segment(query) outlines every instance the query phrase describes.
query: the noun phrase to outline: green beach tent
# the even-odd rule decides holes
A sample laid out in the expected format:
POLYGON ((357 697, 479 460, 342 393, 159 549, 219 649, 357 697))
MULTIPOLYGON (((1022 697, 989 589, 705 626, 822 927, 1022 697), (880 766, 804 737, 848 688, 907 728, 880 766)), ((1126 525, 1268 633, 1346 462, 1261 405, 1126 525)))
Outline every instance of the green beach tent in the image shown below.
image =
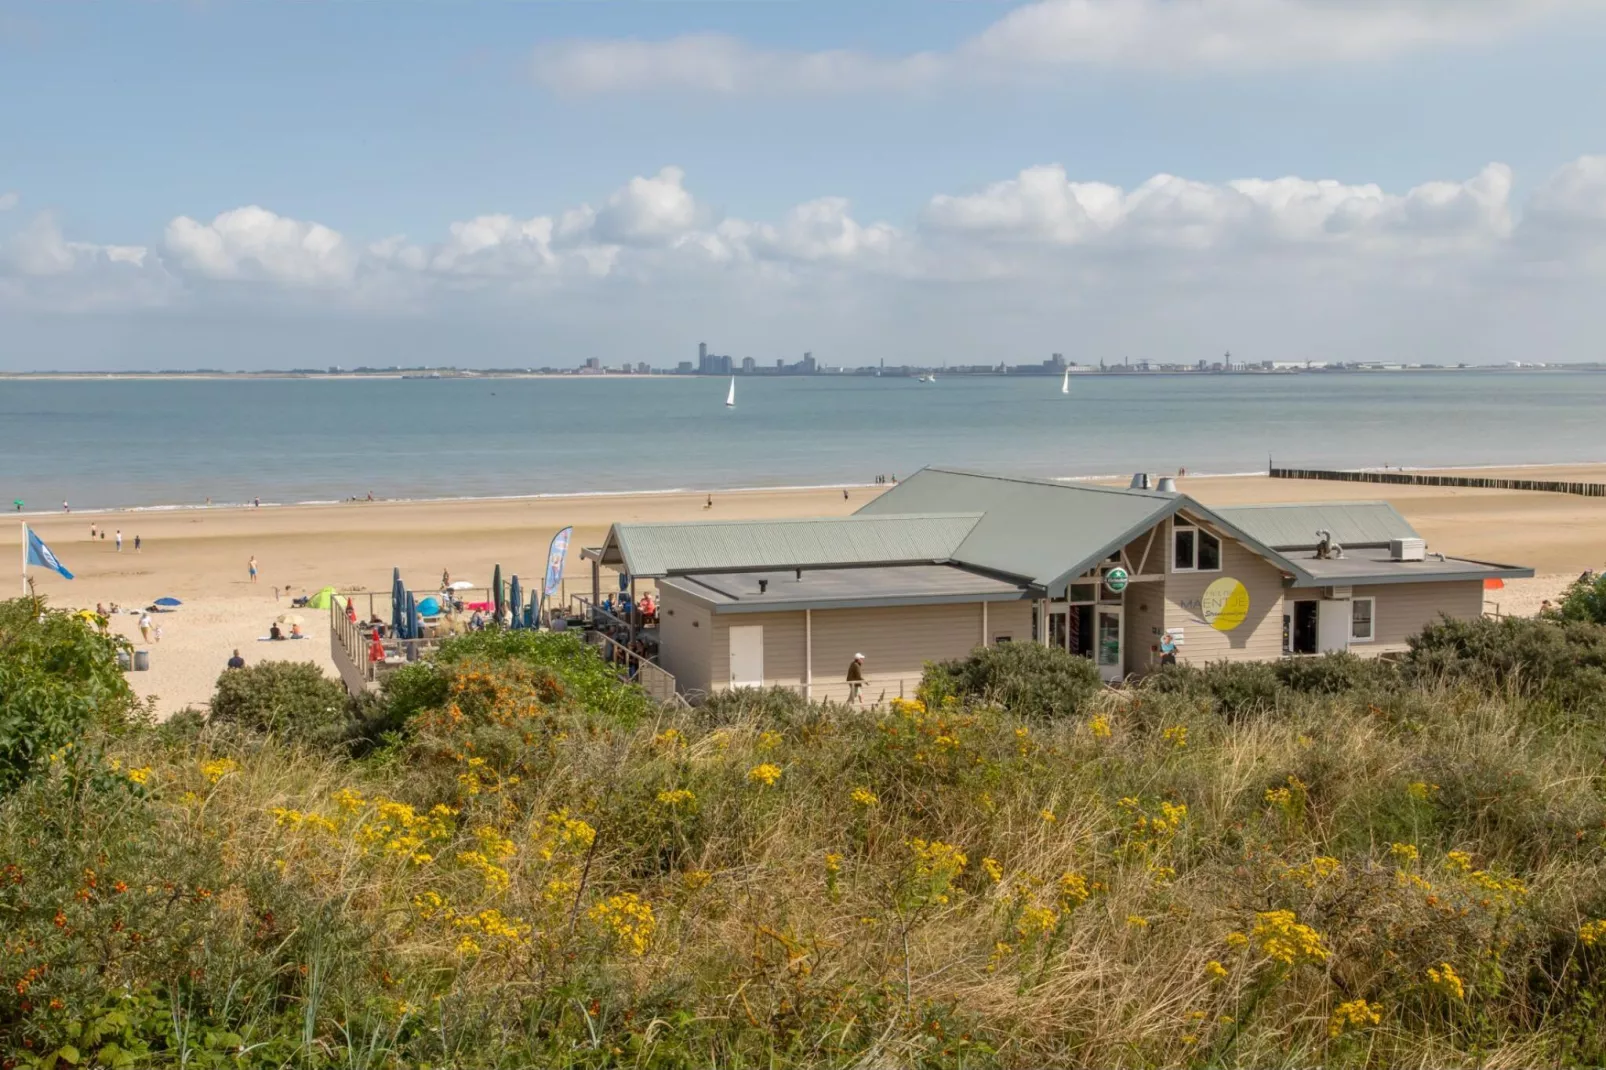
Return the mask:
POLYGON ((337 595, 336 589, 332 586, 327 586, 321 589, 308 599, 307 608, 318 609, 328 609, 334 601, 337 595))

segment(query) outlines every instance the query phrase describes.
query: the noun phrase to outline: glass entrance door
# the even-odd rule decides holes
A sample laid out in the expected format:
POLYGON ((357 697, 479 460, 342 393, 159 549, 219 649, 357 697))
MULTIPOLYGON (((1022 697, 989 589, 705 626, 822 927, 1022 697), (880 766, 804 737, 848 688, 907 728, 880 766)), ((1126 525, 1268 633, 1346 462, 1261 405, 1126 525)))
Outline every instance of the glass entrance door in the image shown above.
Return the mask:
POLYGON ((1101 677, 1107 682, 1118 682, 1125 678, 1122 649, 1122 622, 1123 610, 1122 606, 1100 605, 1096 609, 1096 660, 1101 677))
POLYGON ((1051 607, 1048 614, 1047 645, 1053 648, 1062 649, 1067 649, 1069 632, 1067 610, 1063 607, 1055 609, 1051 607))

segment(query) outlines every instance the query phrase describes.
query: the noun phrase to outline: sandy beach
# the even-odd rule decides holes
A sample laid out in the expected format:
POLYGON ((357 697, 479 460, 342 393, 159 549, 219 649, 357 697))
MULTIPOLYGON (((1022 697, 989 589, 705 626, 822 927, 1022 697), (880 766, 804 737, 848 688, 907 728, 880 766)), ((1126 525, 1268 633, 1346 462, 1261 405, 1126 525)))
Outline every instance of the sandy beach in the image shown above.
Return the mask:
MULTIPOLYGON (((134 615, 118 614, 113 627, 150 653, 151 671, 129 674, 139 694, 154 697, 161 715, 205 703, 225 662, 236 647, 249 663, 268 658, 311 661, 332 672, 326 621, 319 610, 304 613, 307 641, 258 642, 277 615, 291 611, 290 598, 327 586, 385 591, 395 566, 414 589, 432 590, 444 568, 455 578, 488 585, 494 565, 537 585, 549 539, 563 525, 576 528, 566 575, 570 591, 585 591, 591 581, 577 548, 598 543, 612 522, 845 515, 859 508, 883 488, 837 488, 714 492, 712 509, 704 492, 526 499, 425 502, 356 502, 327 505, 78 513, 30 518, 30 522, 77 578, 73 582, 33 569, 37 589, 58 605, 88 607, 113 602, 132 609, 169 595, 185 602, 178 612, 161 615, 162 641, 144 643, 134 615), (124 532, 124 550, 116 552, 113 535, 90 541, 90 523, 124 532), (259 582, 249 582, 248 561, 258 558, 259 582)), ((1235 476, 1184 478, 1180 488, 1207 505, 1290 501, 1389 500, 1416 526, 1433 549, 1475 559, 1534 567, 1536 579, 1513 582, 1489 596, 1505 613, 1530 614, 1585 569, 1606 569, 1606 500, 1557 494, 1281 480, 1235 476)), ((1478 475, 1606 481, 1606 465, 1476 470, 1478 475)), ((0 553, 19 561, 20 523, 0 529, 0 553)))

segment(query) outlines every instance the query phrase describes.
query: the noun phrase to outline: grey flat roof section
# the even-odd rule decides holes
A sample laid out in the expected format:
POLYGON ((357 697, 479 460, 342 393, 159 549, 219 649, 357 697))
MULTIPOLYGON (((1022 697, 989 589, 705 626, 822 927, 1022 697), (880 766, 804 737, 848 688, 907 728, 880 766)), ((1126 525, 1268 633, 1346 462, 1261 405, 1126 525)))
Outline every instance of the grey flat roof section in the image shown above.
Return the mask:
POLYGON ((1212 512, 1265 546, 1280 550, 1313 548, 1319 543, 1315 532, 1326 529, 1341 546, 1383 546, 1393 539, 1418 537, 1417 533, 1393 506, 1383 501, 1275 504, 1215 508, 1212 512))
POLYGON ((1297 578, 1289 585, 1297 589, 1329 586, 1380 585, 1401 583, 1469 581, 1493 578, 1526 578, 1534 575, 1534 569, 1446 557, 1442 560, 1431 553, 1425 561, 1391 561, 1387 547, 1366 547, 1351 549, 1346 547, 1342 558, 1319 560, 1303 555, 1288 558, 1306 575, 1297 578))
POLYGON ((1031 597, 1030 587, 948 565, 912 565, 803 571, 801 581, 794 572, 715 572, 686 575, 660 581, 661 585, 685 594, 721 614, 813 609, 836 609, 1015 601, 1031 597))
POLYGON ((652 524, 614 524, 601 550, 602 561, 639 577, 662 577, 697 572, 934 562, 947 561, 982 516, 977 510, 761 521, 742 520, 652 524))
POLYGON ((996 476, 926 467, 864 506, 856 516, 963 509, 980 510, 984 515, 953 552, 955 562, 1028 580, 1056 595, 1068 579, 1077 576, 1190 501, 1180 494, 1129 490, 1047 480, 996 476))

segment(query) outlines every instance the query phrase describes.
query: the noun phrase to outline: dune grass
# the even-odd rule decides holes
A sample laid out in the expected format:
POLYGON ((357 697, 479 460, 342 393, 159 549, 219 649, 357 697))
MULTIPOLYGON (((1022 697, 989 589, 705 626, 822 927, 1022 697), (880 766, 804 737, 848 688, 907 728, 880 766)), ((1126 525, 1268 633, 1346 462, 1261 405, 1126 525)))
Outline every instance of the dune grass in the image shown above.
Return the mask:
POLYGON ((434 669, 408 736, 359 761, 228 726, 158 728, 76 747, 0 806, 0 1039, 16 1065, 97 1061, 109 1066, 781 1066, 1588 1065, 1606 1060, 1606 821, 1600 725, 1519 688, 1425 682, 1265 692, 1226 713, 1208 672, 1085 698, 1072 716, 1027 719, 973 696, 862 713, 763 692, 723 698, 695 712, 620 705, 591 676, 583 689, 523 649, 470 651, 434 669))

